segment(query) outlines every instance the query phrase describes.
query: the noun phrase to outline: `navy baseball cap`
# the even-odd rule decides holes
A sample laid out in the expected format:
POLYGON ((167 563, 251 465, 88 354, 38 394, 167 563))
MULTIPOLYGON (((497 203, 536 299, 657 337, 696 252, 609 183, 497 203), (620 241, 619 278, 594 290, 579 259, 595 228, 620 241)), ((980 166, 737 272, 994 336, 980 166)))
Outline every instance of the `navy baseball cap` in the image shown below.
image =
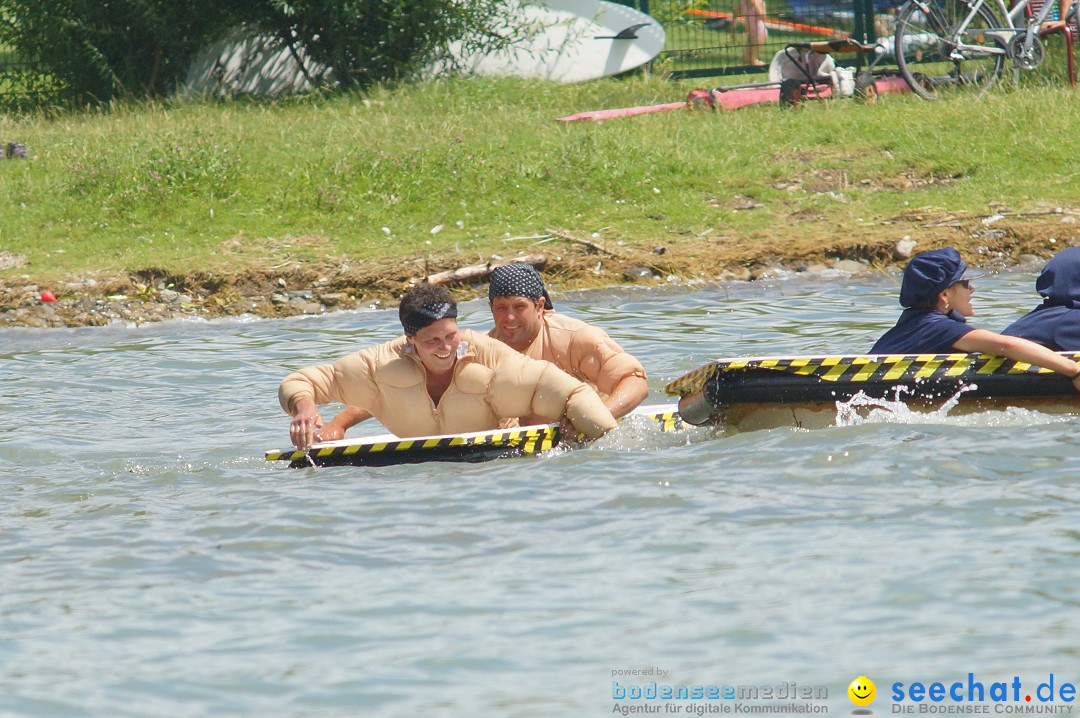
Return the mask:
MULTIPOLYGON (((902 306, 908 308, 932 299, 949 287, 964 279, 968 268, 956 249, 950 247, 924 252, 912 258, 904 269, 899 301, 902 306)), ((980 274, 965 277, 971 280, 984 275, 980 274)))

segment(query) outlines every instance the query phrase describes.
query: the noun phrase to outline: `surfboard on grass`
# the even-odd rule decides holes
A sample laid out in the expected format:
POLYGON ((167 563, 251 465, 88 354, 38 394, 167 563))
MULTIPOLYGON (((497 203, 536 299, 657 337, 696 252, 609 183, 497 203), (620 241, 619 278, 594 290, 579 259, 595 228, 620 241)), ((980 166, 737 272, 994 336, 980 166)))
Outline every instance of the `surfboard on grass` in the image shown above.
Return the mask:
MULTIPOLYGON (((569 83, 586 81, 630 71, 654 59, 664 48, 666 36, 662 26, 647 14, 626 6, 604 0, 516 0, 508 4, 505 19, 505 29, 523 38, 508 49, 485 53, 469 52, 461 42, 451 44, 450 54, 462 72, 476 76, 533 78, 569 83)), ((441 62, 434 70, 438 73, 449 68, 441 62)))
MULTIPOLYGON (((954 399, 963 410, 1016 406, 1053 410, 1080 411, 1080 396, 1068 378, 1046 369, 1003 357, 975 353, 955 354, 764 357, 718 359, 683 376, 664 387, 669 395, 679 396, 680 417, 692 424, 723 423, 740 429, 761 428, 776 420, 781 425, 817 426, 821 417, 835 417, 837 402, 849 402, 859 394, 868 398, 900 401, 915 407, 934 407, 954 399)), ((1080 360, 1080 352, 1059 352, 1070 359, 1080 360)))
MULTIPOLYGON (((508 429, 402 439, 392 434, 317 443, 305 452, 294 448, 266 451, 265 458, 269 461, 288 461, 291 468, 344 465, 365 466, 383 466, 433 461, 476 462, 519 456, 533 455, 557 446, 561 440, 558 424, 542 424, 508 429)), ((657 423, 661 431, 676 431, 683 425, 673 405, 640 407, 627 416, 643 416, 657 423)))
POLYGON ((182 85, 184 91, 202 94, 276 96, 284 94, 310 91, 318 82, 333 82, 331 69, 312 60, 301 46, 291 50, 278 39, 268 34, 254 34, 242 28, 236 28, 198 52, 190 64, 182 85))

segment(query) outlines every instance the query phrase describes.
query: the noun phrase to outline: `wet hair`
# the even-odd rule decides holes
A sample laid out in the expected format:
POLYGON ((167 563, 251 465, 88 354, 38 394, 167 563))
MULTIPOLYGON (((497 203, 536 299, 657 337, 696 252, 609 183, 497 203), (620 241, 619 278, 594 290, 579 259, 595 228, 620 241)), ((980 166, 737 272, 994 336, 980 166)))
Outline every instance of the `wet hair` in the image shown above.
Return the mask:
POLYGON ((457 317, 457 305, 451 293, 444 287, 428 284, 419 284, 406 291, 399 305, 399 318, 406 336, 413 336, 421 329, 441 319, 457 317))

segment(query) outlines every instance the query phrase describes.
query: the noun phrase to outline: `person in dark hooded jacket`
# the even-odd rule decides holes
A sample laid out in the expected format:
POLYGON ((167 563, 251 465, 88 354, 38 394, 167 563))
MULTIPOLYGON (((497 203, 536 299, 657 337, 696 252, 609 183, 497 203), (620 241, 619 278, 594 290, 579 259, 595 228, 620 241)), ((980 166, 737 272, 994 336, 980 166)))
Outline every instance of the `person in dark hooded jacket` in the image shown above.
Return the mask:
POLYGON ((1080 247, 1070 247, 1061 251, 1049 260, 1036 280, 1036 290, 1044 299, 1042 304, 1007 327, 1002 333, 1008 335, 1024 338, 1056 351, 1080 351, 1080 247))
POLYGON ((899 302, 905 309, 895 326, 883 335, 870 350, 871 355, 932 354, 959 352, 973 352, 1006 357, 1055 371, 1072 379, 1075 388, 1080 389, 1080 364, 1041 345, 1018 336, 1007 336, 969 326, 965 319, 975 313, 971 302, 975 290, 970 277, 966 276, 967 266, 953 247, 921 253, 913 258, 904 269, 899 302))

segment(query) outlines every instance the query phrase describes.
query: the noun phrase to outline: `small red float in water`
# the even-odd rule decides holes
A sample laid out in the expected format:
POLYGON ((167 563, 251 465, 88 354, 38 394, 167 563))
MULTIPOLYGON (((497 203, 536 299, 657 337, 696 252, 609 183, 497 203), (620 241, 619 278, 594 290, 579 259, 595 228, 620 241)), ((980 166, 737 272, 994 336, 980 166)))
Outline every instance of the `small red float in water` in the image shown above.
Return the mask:
POLYGON ((58 301, 54 293, 49 290, 44 290, 40 292, 40 297, 43 302, 50 303, 56 302, 58 301))

